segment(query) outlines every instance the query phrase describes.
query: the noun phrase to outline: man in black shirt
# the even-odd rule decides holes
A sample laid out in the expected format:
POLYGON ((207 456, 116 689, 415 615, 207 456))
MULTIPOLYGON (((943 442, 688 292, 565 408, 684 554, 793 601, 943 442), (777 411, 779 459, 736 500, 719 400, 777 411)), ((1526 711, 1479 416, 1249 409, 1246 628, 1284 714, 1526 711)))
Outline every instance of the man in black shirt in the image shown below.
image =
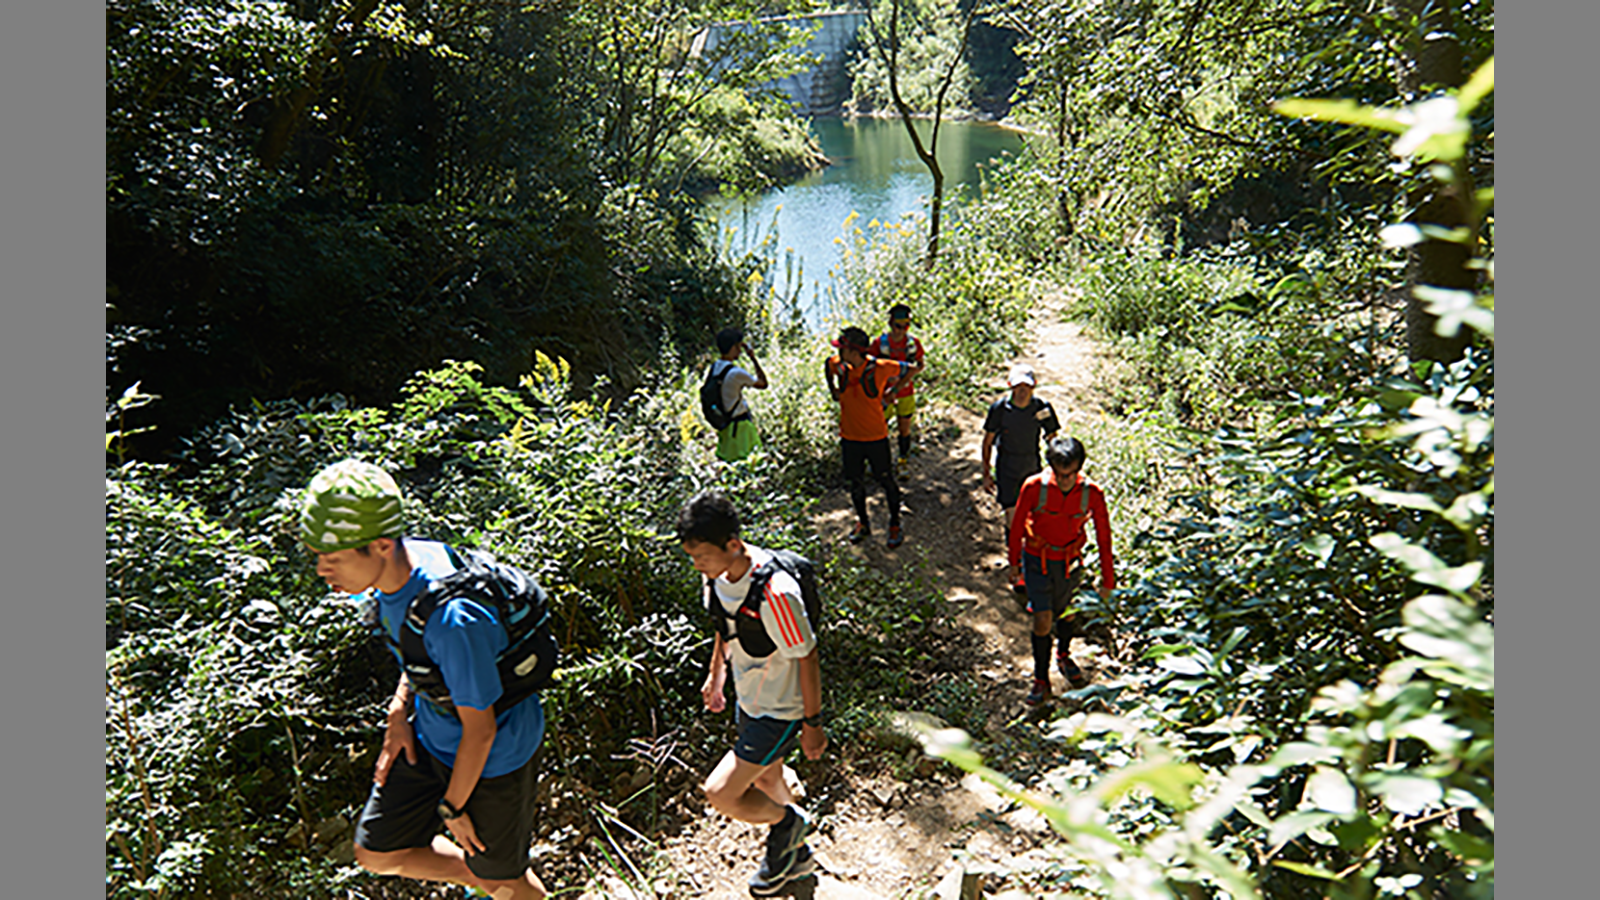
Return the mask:
MULTIPOLYGON (((1009 395, 996 401, 989 407, 984 424, 985 435, 981 446, 982 484, 985 491, 997 490, 997 499, 1004 512, 1002 522, 1009 524, 1023 479, 1041 470, 1039 451, 1042 442, 1047 442, 1056 435, 1061 426, 1051 405, 1034 395, 1036 376, 1031 366, 1020 364, 1012 367, 1008 377, 1009 395), (998 444, 998 451, 991 469, 991 455, 998 444)), ((1019 592, 1023 590, 1020 577, 1013 588, 1019 592)))

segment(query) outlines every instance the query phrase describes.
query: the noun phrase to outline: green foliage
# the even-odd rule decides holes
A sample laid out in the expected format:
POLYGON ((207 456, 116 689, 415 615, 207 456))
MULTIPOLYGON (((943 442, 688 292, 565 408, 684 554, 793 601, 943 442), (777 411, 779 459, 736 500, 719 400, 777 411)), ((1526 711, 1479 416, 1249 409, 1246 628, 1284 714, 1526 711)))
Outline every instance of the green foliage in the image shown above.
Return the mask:
POLYGON ((257 399, 344 394, 369 404, 390 403, 407 377, 447 359, 475 359, 495 383, 509 384, 530 365, 533 347, 574 361, 582 384, 603 373, 625 392, 662 350, 698 346, 708 323, 726 317, 729 292, 712 254, 699 245, 681 190, 723 178, 748 187, 810 166, 815 155, 792 112, 747 99, 766 80, 804 62, 784 50, 799 36, 780 26, 757 26, 711 57, 691 57, 687 43, 698 25, 751 13, 745 6, 672 3, 602 9, 482 4, 241 4, 190 0, 143 0, 107 8, 108 385, 140 382, 169 401, 144 412, 158 427, 123 444, 147 459, 230 407, 257 399))
MULTIPOLYGON (((1136 241, 1154 229, 1173 235, 1203 220, 1217 227, 1206 242, 1222 242, 1231 223, 1241 218, 1252 227, 1270 229, 1331 198, 1385 214, 1398 184, 1380 140, 1364 128, 1318 129, 1270 115, 1271 104, 1284 97, 1348 97, 1359 103, 1382 104, 1402 93, 1396 83, 1435 26, 1426 27, 1398 12, 1401 3, 1373 6, 1283 0, 1219 7, 1177 2, 1101 2, 1097 0, 1059 0, 1045 3, 1001 5, 992 20, 1022 37, 1016 49, 1028 66, 1009 114, 1045 137, 1070 229, 1088 247, 1136 241), (1314 187, 1314 194, 1285 202, 1249 202, 1234 189, 1242 182, 1258 178, 1314 187), (1180 222, 1150 220, 1163 209, 1180 222)), ((1471 69, 1493 54, 1493 3, 1450 4, 1453 37, 1471 69)), ((1486 165, 1486 157, 1474 148, 1472 166, 1486 165)))
MULTIPOLYGON (((1455 364, 1419 363, 1378 382, 1312 396, 1295 387, 1258 430, 1222 430, 1184 453, 1198 464, 1189 488, 1171 492, 1182 508, 1176 517, 1139 534, 1129 555, 1142 561, 1137 581, 1115 593, 1110 608, 1143 664, 1084 693, 1086 708, 1052 722, 1051 735, 1067 745, 1032 791, 983 764, 979 750, 959 730, 929 735, 930 751, 984 777, 1013 799, 1038 809, 1062 837, 1061 862, 1034 876, 1012 876, 1103 897, 1272 897, 1276 898, 1493 897, 1494 820, 1493 511, 1493 300, 1434 296, 1441 329, 1473 327, 1485 341, 1455 364)), ((1415 117, 1416 127, 1444 134, 1459 126, 1415 117)), ((1138 465, 1138 456, 1109 461, 1125 477, 1138 465)), ((1426 137, 1408 133, 1397 150, 1425 148, 1426 137)), ((1450 164, 1460 164, 1459 146, 1446 144, 1450 164)), ((1133 305, 1139 298, 1111 294, 1107 299, 1133 305)), ((1451 112, 1463 121, 1471 108, 1463 103, 1451 112)))
MULTIPOLYGON (((972 72, 964 54, 962 29, 964 16, 959 0, 882 0, 874 5, 875 15, 884 23, 879 30, 886 40, 897 40, 898 84, 901 97, 914 113, 932 114, 939 103, 939 94, 946 72, 954 61, 956 67, 942 105, 947 114, 958 114, 971 109, 972 72), (891 17, 897 26, 895 37, 890 37, 891 17)), ((847 111, 855 115, 894 110, 885 61, 878 55, 865 50, 874 44, 869 28, 864 23, 860 37, 861 49, 848 65, 853 87, 847 111)))
MULTIPOLYGON (((360 631, 354 605, 327 593, 292 533, 298 492, 320 466, 352 454, 394 470, 406 496, 410 534, 488 549, 536 574, 551 596, 564 656, 555 685, 546 692, 548 785, 558 811, 609 789, 620 763, 637 758, 639 742, 680 746, 691 759, 709 755, 698 694, 709 646, 699 581, 672 538, 671 525, 683 500, 701 488, 717 484, 738 498, 750 542, 807 552, 822 565, 831 703, 843 723, 876 721, 884 696, 904 695, 909 660, 926 661, 925 637, 946 615, 941 593, 923 578, 891 579, 827 550, 811 532, 806 467, 778 463, 792 451, 778 431, 750 461, 734 467, 716 462, 694 405, 698 380, 672 373, 633 392, 622 405, 576 394, 567 362, 536 353, 534 368, 513 388, 486 382, 480 365, 461 361, 416 375, 388 408, 354 407, 338 396, 239 409, 194 435, 178 465, 126 464, 107 471, 107 896, 185 896, 212 890, 261 896, 316 894, 338 880, 367 877, 348 870, 350 830, 370 779, 381 709, 398 674, 388 651, 360 631)), ((607 815, 637 832, 654 829, 655 813, 634 787, 617 796, 607 815)), ((778 361, 779 383, 820 380, 778 361)))
POLYGON ((676 174, 671 186, 696 194, 725 185, 741 191, 761 191, 791 181, 813 170, 823 162, 821 151, 804 124, 791 114, 777 112, 776 104, 759 105, 742 92, 719 86, 700 103, 696 118, 675 131, 660 165, 664 172, 676 174))
POLYGON ((1074 279, 1083 299, 1075 313, 1111 339, 1129 371, 1121 384, 1130 391, 1118 401, 1132 409, 1163 408, 1172 419, 1197 428, 1256 424, 1269 405, 1288 401, 1294 393, 1338 393, 1370 376, 1379 366, 1381 343, 1374 333, 1379 319, 1363 280, 1375 277, 1376 261, 1350 244, 1339 243, 1299 257, 1293 264, 1223 253, 1169 259, 1153 252, 1115 252, 1098 255, 1079 268, 1074 279))

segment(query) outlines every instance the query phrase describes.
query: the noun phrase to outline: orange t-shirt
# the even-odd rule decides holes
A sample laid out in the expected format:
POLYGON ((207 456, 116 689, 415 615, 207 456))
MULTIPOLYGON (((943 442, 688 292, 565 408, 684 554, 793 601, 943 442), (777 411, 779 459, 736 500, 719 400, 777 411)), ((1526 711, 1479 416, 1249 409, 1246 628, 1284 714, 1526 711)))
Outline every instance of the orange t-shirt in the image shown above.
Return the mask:
MULTIPOLYGON (((903 362, 879 358, 871 361, 875 386, 872 397, 862 387, 862 377, 867 365, 849 368, 845 377, 845 388, 839 400, 840 410, 840 435, 842 439, 854 441, 874 441, 888 438, 887 421, 881 400, 885 387, 909 367, 903 362)), ((830 365, 842 365, 836 356, 829 359, 830 365)))

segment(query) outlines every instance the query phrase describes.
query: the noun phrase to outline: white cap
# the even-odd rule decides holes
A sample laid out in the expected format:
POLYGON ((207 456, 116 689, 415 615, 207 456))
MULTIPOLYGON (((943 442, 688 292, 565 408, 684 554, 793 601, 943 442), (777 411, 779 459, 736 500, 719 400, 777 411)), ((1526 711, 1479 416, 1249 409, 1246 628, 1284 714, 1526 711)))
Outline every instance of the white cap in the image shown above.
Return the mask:
POLYGON ((1036 384, 1035 372, 1031 366, 1024 364, 1019 364, 1011 367, 1008 377, 1008 387, 1013 387, 1023 384, 1032 386, 1036 384))

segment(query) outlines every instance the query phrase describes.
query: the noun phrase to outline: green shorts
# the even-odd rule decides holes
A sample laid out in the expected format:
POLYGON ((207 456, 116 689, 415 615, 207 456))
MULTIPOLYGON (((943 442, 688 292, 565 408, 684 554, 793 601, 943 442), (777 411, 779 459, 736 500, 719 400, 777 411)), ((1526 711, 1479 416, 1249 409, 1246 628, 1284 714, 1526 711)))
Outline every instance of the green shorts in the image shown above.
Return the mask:
POLYGON ((899 397, 885 408, 886 419, 891 419, 897 416, 901 418, 912 418, 916 410, 916 396, 914 395, 899 397))
POLYGON ((718 432, 717 457, 729 463, 745 459, 759 443, 759 434, 752 419, 743 419, 732 423, 726 428, 718 432))

